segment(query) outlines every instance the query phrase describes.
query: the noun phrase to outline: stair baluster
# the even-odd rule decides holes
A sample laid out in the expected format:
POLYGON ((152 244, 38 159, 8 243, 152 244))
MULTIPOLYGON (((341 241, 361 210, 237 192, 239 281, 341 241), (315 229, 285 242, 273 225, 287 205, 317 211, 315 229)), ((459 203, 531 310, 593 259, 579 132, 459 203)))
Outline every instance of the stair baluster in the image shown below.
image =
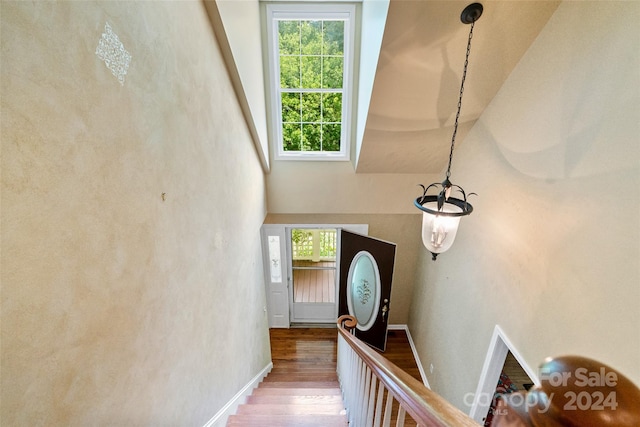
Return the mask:
POLYGON ((420 382, 370 348, 351 333, 356 325, 356 320, 351 316, 341 316, 338 320, 338 377, 342 391, 350 426, 360 427, 390 427, 395 420, 395 427, 401 427, 411 420, 422 426, 454 426, 458 427, 478 426, 473 420, 435 393, 428 389, 420 382))

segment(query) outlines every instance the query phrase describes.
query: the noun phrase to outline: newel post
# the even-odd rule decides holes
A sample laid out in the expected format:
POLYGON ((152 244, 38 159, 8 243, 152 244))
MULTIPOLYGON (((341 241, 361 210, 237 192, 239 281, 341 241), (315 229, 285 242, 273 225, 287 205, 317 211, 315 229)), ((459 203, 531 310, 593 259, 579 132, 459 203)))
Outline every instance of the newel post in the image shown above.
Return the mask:
POLYGON ((540 367, 540 385, 533 388, 527 393, 513 393, 502 396, 498 403, 492 424, 493 427, 581 426, 630 427, 640 426, 640 389, 627 378, 614 369, 600 362, 580 356, 566 356, 546 360, 540 367))

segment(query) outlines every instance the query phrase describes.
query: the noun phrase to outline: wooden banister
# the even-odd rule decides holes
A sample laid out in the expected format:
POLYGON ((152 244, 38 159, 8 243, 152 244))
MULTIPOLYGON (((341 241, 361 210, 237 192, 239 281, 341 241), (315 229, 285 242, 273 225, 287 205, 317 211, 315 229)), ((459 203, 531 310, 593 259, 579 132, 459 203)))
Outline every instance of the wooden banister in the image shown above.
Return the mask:
MULTIPOLYGON (((365 406, 375 405, 382 406, 382 395, 376 400, 375 382, 377 381, 399 403, 400 412, 405 411, 421 426, 477 426, 478 424, 465 414, 436 393, 430 390, 417 380, 373 350, 348 331, 356 326, 356 320, 352 316, 344 315, 337 320, 339 335, 365 365, 368 373, 375 376, 375 380, 359 374, 360 381, 364 384, 374 384, 374 390, 361 392, 362 402, 365 406)), ((361 426, 375 425, 375 414, 379 414, 380 408, 369 407, 365 409, 355 408, 349 408, 349 405, 359 406, 360 402, 351 402, 345 397, 348 411, 369 412, 372 416, 365 416, 357 424, 361 426)), ((342 361, 338 360, 339 369, 342 361)))
MULTIPOLYGON (((566 356, 546 360, 540 367, 540 385, 533 388, 527 393, 519 392, 499 396, 493 415, 492 427, 573 427, 592 426, 615 427, 640 427, 640 389, 621 373, 603 363, 583 357, 566 356)), ((353 316, 341 316, 338 320, 338 372, 350 423, 358 427, 371 426, 389 426, 393 404, 399 405, 397 426, 403 426, 405 411, 421 426, 479 426, 476 422, 444 399, 362 342, 350 332, 358 324, 353 316), (383 405, 384 395, 388 400, 383 405)))

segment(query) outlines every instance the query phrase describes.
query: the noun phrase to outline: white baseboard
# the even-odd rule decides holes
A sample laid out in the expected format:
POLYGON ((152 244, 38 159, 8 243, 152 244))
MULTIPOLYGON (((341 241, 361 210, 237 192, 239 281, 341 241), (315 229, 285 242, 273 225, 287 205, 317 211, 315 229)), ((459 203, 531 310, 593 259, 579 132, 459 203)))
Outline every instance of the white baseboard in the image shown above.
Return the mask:
POLYGON ((273 367, 273 363, 271 362, 248 383, 202 427, 222 427, 226 425, 228 417, 236 412, 238 406, 244 402, 246 397, 250 395, 255 387, 261 382, 264 377, 266 377, 273 367))
POLYGON ((408 340, 412 350, 412 352, 419 370, 420 375, 425 386, 430 389, 430 386, 428 382, 426 374, 424 370, 410 332, 408 325, 404 324, 400 324, 396 325, 389 324, 387 329, 394 330, 403 330, 406 332, 408 340))

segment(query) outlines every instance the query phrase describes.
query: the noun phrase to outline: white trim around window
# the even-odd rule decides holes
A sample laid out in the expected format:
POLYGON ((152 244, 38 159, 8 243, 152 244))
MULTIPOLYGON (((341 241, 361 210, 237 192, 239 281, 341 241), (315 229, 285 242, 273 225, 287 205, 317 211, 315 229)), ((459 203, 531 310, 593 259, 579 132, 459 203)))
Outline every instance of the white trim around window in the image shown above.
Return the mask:
MULTIPOLYGON (((350 157, 350 142, 353 133, 351 129, 352 124, 353 92, 354 47, 356 19, 356 5, 351 3, 339 3, 327 4, 306 2, 302 3, 285 2, 287 3, 270 3, 266 5, 266 20, 269 72, 271 131, 275 160, 313 160, 348 161, 350 157), (344 41, 343 52, 344 56, 341 95, 342 99, 342 109, 340 119, 340 141, 339 150, 322 151, 312 148, 307 152, 301 142, 299 150, 289 148, 285 151, 285 144, 283 140, 283 117, 282 96, 287 90, 281 88, 279 39, 278 22, 290 20, 320 20, 324 21, 339 20, 344 22, 344 41)), ((331 91, 322 88, 314 90, 323 96, 331 91)), ((305 123, 301 117, 300 123, 301 127, 300 134, 305 123)), ((305 89, 300 89, 300 93, 310 93, 305 89)), ((301 112, 303 104, 301 100, 300 104, 301 112)))

